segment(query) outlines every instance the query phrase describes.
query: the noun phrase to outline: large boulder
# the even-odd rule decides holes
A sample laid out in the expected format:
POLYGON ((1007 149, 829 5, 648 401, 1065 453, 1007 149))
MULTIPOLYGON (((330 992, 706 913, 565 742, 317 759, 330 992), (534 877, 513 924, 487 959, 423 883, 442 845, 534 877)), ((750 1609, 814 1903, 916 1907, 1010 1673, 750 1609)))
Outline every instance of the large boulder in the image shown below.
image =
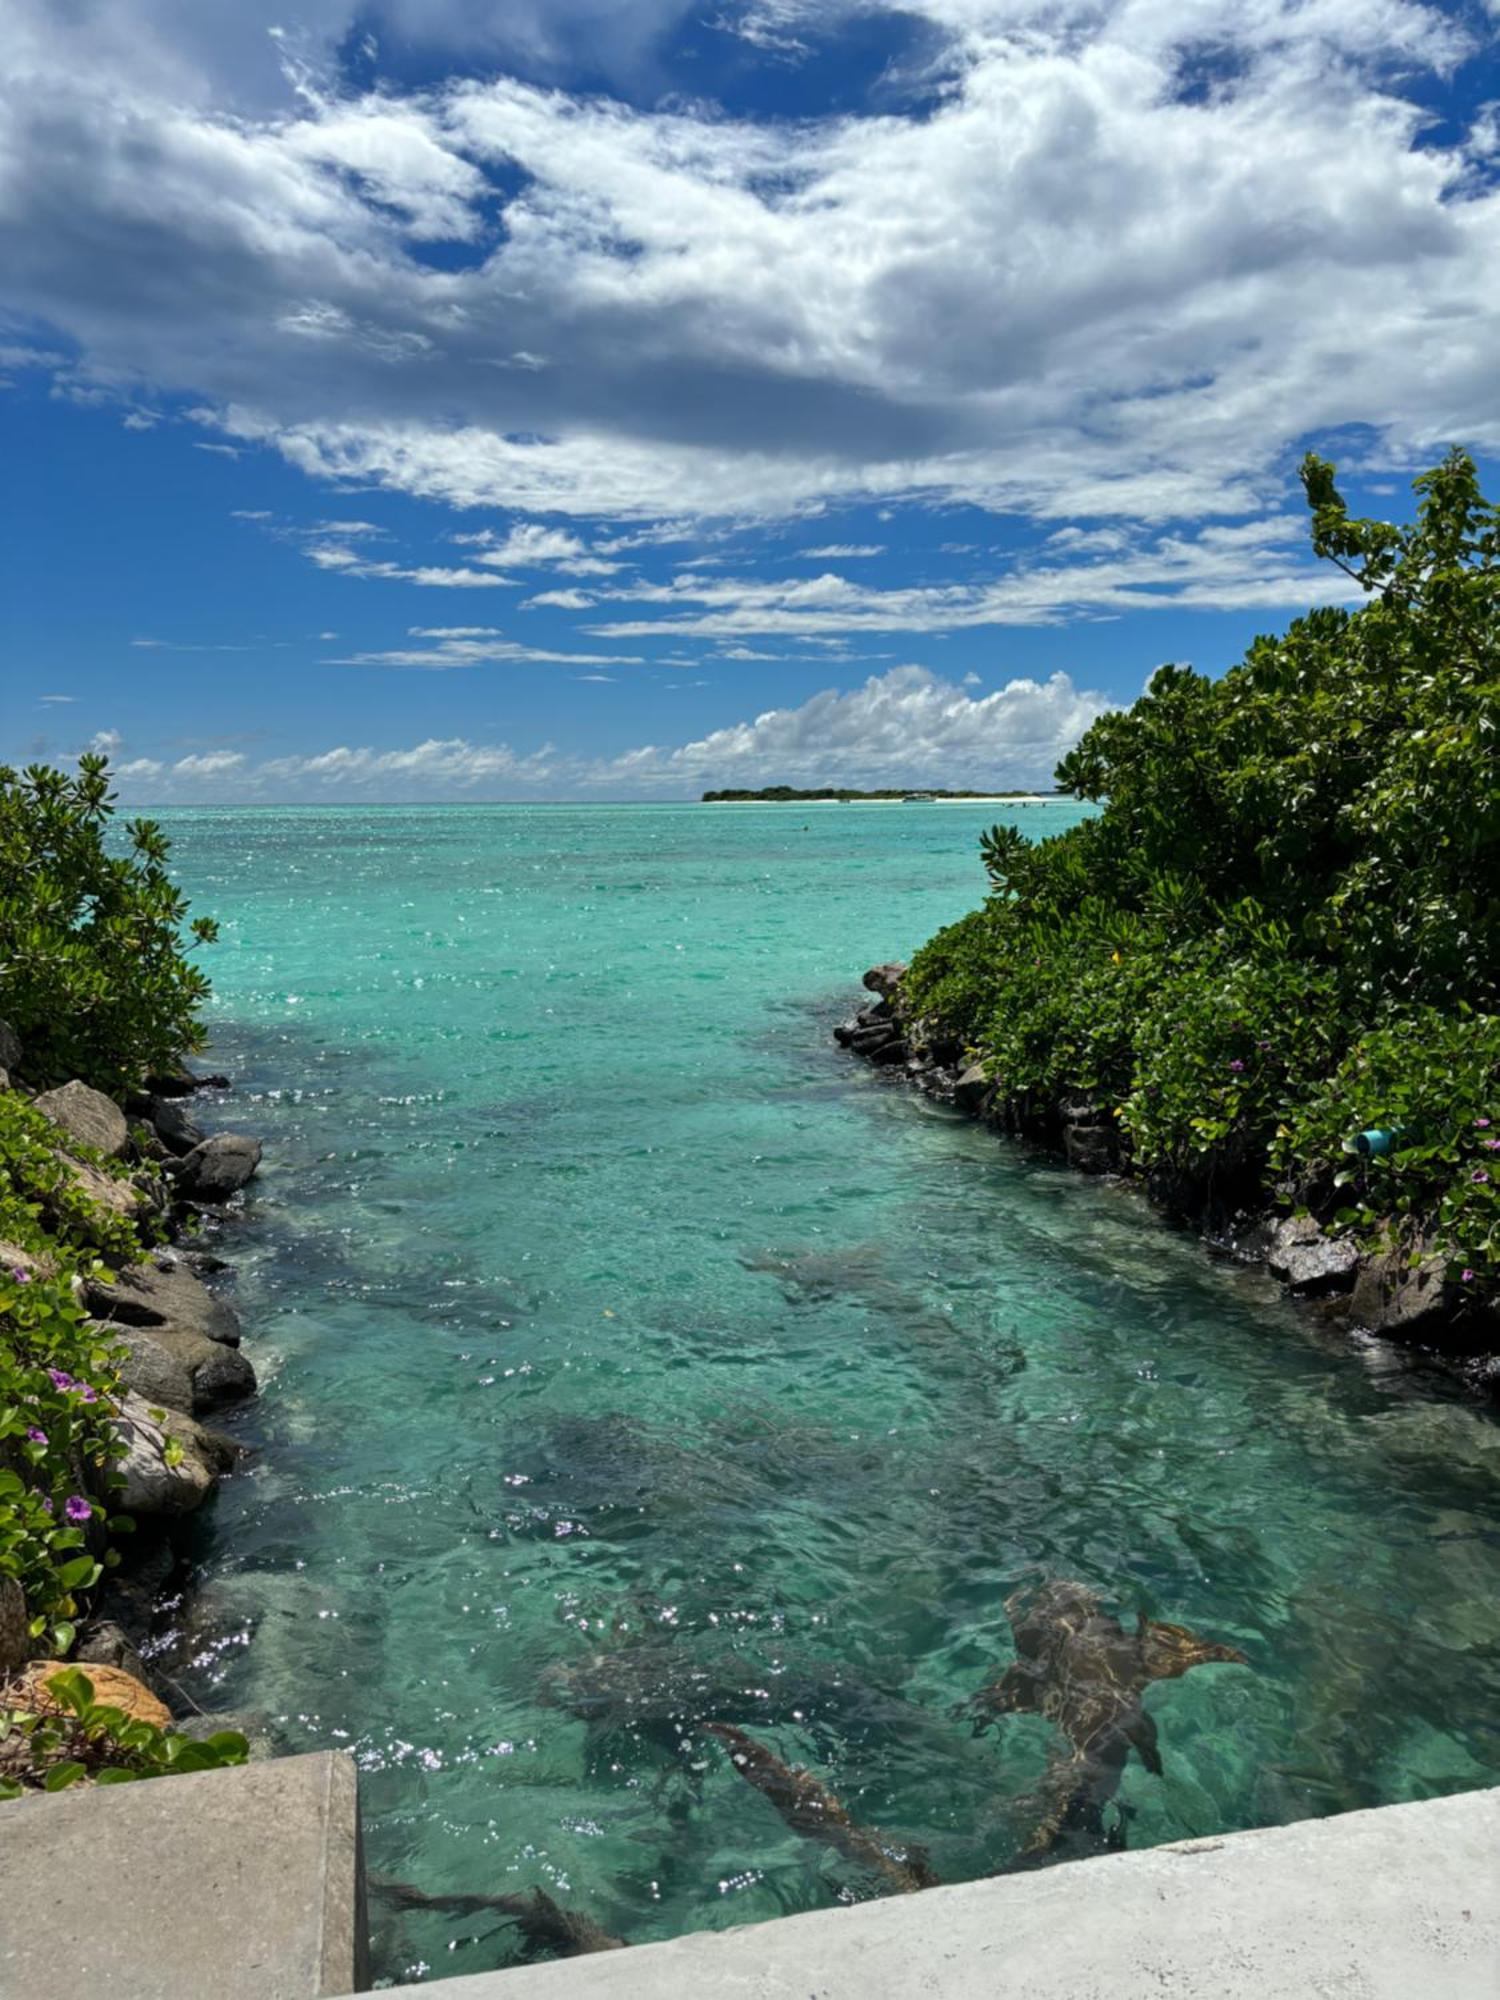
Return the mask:
POLYGON ((102 1319, 143 1327, 175 1326, 232 1347, 240 1345, 241 1325, 233 1309, 209 1290, 180 1257, 171 1252, 159 1252, 150 1262, 121 1271, 112 1281, 90 1276, 83 1281, 83 1297, 90 1312, 102 1319))
POLYGON ((1348 1237, 1326 1237, 1315 1219, 1303 1216, 1287 1220, 1277 1228, 1266 1260, 1272 1273, 1299 1295, 1310 1297, 1348 1291, 1353 1286, 1361 1261, 1357 1246, 1348 1237))
POLYGON ((19 1038, 9 1022, 0 1019, 0 1067, 9 1072, 15 1072, 22 1066, 22 1046, 19 1038))
POLYGON ((1366 1260, 1358 1273, 1350 1300, 1350 1320, 1360 1328, 1416 1339, 1438 1328, 1449 1317, 1449 1302, 1445 1287, 1446 1258, 1425 1240, 1414 1247, 1401 1244, 1366 1260))
POLYGON ((111 1099, 75 1078, 67 1084, 36 1097, 33 1106, 72 1140, 86 1145, 109 1158, 119 1157, 125 1151, 129 1136, 125 1115, 111 1099))
POLYGON ((123 1385, 150 1403, 181 1412, 202 1413, 254 1394, 256 1383, 255 1371, 239 1350, 187 1329, 166 1324, 147 1327, 111 1322, 104 1328, 122 1348, 119 1371, 123 1385))
POLYGON ((74 1188, 96 1205, 129 1221, 139 1220, 155 1206, 152 1195, 133 1178, 121 1178, 60 1151, 56 1156, 74 1188))
POLYGON ((233 1441, 205 1428, 183 1413, 153 1406, 138 1394, 127 1394, 116 1410, 116 1429, 127 1449, 116 1467, 126 1482, 118 1498, 126 1513, 147 1517, 176 1517, 195 1510, 215 1488, 221 1473, 231 1468, 240 1454, 233 1441))
POLYGON ((20 1584, 13 1577, 0 1575, 0 1682, 19 1668, 26 1659, 30 1644, 26 1604, 20 1584))
POLYGON ((179 1191, 191 1201, 214 1204, 225 1202, 249 1181, 258 1167, 262 1154, 260 1142, 243 1135, 222 1132, 197 1145, 176 1164, 176 1178, 179 1191))
POLYGON ((958 1108, 972 1116, 979 1116, 995 1088, 984 1062, 976 1062, 967 1066, 958 1077, 953 1087, 953 1101, 958 1108))

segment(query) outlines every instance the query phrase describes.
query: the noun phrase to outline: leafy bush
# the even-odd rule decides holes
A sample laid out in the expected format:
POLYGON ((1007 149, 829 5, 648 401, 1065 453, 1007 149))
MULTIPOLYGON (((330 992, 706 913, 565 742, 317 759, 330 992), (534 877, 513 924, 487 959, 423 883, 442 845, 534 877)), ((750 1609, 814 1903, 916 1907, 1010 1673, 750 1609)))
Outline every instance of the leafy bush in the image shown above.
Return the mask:
POLYGON ((59 1791, 88 1778, 107 1785, 169 1774, 244 1764, 249 1747, 243 1734, 225 1730, 199 1740, 126 1715, 120 1708, 96 1701, 94 1684, 82 1668, 60 1670, 45 1683, 59 1714, 43 1716, 20 1710, 0 1710, 0 1801, 18 1797, 25 1787, 21 1778, 7 1775, 6 1765, 46 1791, 59 1791))
MULTIPOLYGON (((188 906, 167 872, 168 845, 155 822, 137 818, 124 827, 129 852, 113 855, 106 840, 114 808, 104 756, 83 756, 76 775, 37 765, 20 772, 0 767, 0 1013, 20 1034, 31 1073, 44 1082, 79 1076, 105 1090, 123 1091, 202 1043, 197 1010, 208 990, 204 974, 183 955, 181 934, 188 906)), ((189 925, 191 937, 205 943, 216 935, 212 921, 199 918, 189 925)))
POLYGON ((1320 609, 1255 644, 1218 682, 1179 666, 1163 667, 1134 707, 1101 718, 1057 769, 1059 786, 1102 809, 1086 822, 1039 844, 998 826, 981 843, 992 890, 983 908, 937 935, 913 960, 905 998, 984 1055, 1006 1096, 1093 1097, 1113 1109, 1136 1164, 1212 1192, 1287 1183, 1292 1200, 1314 1194, 1348 1228, 1406 1214, 1432 1221, 1460 1271, 1479 1284, 1498 1275, 1487 1119, 1500 1110, 1500 512, 1481 497, 1472 460, 1458 450, 1416 482, 1418 517, 1407 527, 1349 517, 1328 464, 1309 456, 1303 468, 1316 550, 1358 579, 1369 598, 1358 610, 1320 609), (1352 1181, 1342 1141, 1381 1120, 1407 1127, 1398 1149, 1352 1181))

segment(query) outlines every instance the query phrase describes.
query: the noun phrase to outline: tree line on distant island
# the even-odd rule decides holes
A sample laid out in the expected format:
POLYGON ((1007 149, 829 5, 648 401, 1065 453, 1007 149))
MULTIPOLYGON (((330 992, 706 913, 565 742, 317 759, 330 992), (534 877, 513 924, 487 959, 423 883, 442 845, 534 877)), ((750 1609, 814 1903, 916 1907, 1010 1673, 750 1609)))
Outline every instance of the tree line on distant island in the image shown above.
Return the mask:
POLYGON ((970 790, 938 790, 915 787, 869 790, 828 787, 801 789, 780 785, 754 789, 731 788, 705 791, 700 802, 710 803, 772 802, 781 803, 884 801, 911 799, 993 799, 1050 796, 1025 788, 970 790))

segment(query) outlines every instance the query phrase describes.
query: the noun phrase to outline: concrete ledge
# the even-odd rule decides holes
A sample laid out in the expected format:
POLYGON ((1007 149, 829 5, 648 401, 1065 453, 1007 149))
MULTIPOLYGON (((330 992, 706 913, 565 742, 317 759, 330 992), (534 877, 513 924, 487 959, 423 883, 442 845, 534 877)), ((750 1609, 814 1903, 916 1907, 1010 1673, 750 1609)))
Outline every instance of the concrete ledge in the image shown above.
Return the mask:
POLYGON ((365 1976, 365 1934, 355 1766, 346 1754, 322 1753, 119 1786, 28 1798, 0 1807, 0 1993, 10 2000, 291 2000, 361 1991, 365 1976))
POLYGON ((1500 1789, 1104 1858, 582 1959, 440 1982, 443 2000, 789 2000, 1162 2000, 1493 2000, 1500 1992, 1500 1789))

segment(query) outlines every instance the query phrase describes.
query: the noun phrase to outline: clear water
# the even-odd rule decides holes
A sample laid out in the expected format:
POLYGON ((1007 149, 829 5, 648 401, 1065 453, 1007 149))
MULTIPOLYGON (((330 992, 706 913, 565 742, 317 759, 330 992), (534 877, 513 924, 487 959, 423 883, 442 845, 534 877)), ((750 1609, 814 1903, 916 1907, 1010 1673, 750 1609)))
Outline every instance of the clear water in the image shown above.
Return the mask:
MULTIPOLYGON (((863 1823, 924 1844, 944 1880, 1003 1868, 1025 1838, 1051 1735, 1033 1716, 980 1740, 951 1712, 1011 1656, 1003 1597, 1040 1575, 1084 1579, 1119 1609, 1186 1621, 1251 1657, 1152 1688, 1165 1776, 1131 1763, 1120 1794, 1132 1846, 1500 1782, 1500 1432, 1390 1351, 1321 1334, 1256 1275, 1216 1265, 1122 1191, 1078 1179, 926 1104, 837 1052, 828 1036, 870 960, 903 954, 978 895, 975 837, 995 808, 552 808, 174 813, 168 820, 194 904, 219 914, 213 1054, 239 1081, 219 1115, 265 1136, 268 1160, 231 1248, 264 1396, 237 1422, 263 1449, 199 1528, 200 1594, 184 1639, 193 1691, 253 1717, 285 1750, 344 1744, 360 1760, 370 1866, 434 1892, 546 1887, 635 1942, 876 1893, 849 1861, 793 1834, 710 1740, 681 1741, 670 1726, 585 1724, 554 1701, 559 1670, 606 1652, 644 1694, 695 1664, 770 1695, 741 1718, 784 1756, 811 1764, 863 1823)), ((390 1981, 481 1969, 516 1955, 515 1933, 488 1920, 376 1906, 376 1967, 390 1981)), ((1067 824, 1072 807, 1028 808, 1030 827, 1067 824)))

